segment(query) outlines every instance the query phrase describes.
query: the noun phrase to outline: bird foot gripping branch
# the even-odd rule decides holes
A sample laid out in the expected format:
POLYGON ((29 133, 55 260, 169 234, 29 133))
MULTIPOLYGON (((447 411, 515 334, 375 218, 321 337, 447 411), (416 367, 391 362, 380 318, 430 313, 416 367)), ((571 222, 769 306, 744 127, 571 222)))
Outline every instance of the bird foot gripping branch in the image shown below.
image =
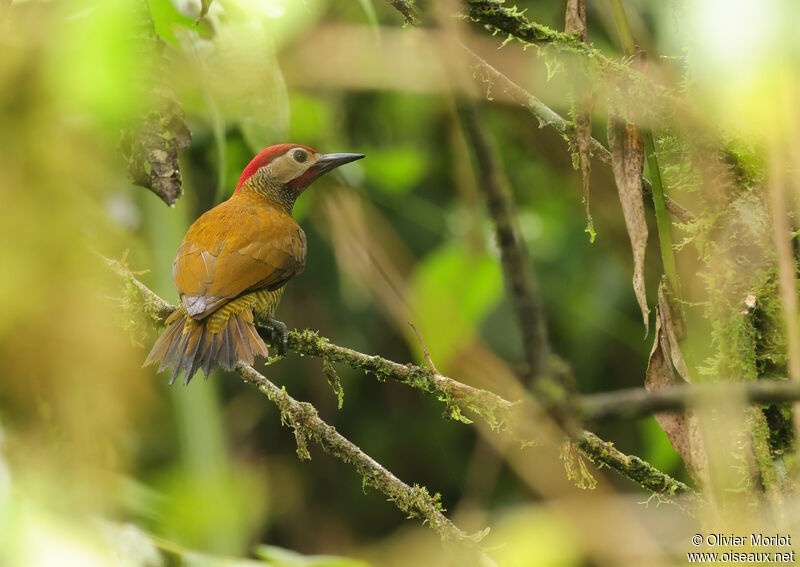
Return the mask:
POLYGON ((231 198, 203 214, 190 227, 178 251, 173 266, 173 276, 182 303, 167 320, 167 328, 156 342, 144 364, 159 364, 159 371, 172 366, 171 384, 184 370, 186 384, 201 367, 206 375, 219 366, 231 371, 238 363, 253 364, 256 355, 267 357, 268 348, 255 329, 255 319, 265 322, 272 330, 272 341, 283 355, 288 345, 286 325, 272 318, 288 280, 303 271, 306 258, 306 236, 292 217, 293 206, 298 196, 315 180, 338 166, 363 158, 363 153, 320 154, 311 148, 296 144, 281 144, 264 149, 245 168, 231 198))
POLYGON ((270 331, 270 341, 272 345, 277 345, 278 353, 281 356, 285 355, 288 351, 289 332, 287 326, 282 322, 271 317, 266 323, 266 324, 270 331))

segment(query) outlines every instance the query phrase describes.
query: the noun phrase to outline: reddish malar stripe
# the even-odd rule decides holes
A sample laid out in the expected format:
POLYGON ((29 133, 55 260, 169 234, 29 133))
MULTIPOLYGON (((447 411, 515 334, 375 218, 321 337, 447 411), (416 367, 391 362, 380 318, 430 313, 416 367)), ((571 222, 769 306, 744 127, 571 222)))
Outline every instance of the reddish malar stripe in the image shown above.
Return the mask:
POLYGON ((234 193, 242 186, 244 182, 257 172, 260 168, 269 163, 277 157, 284 154, 291 149, 296 148, 303 148, 312 153, 317 153, 313 148, 299 144, 289 144, 280 144, 271 146, 263 150, 253 158, 243 171, 235 190, 234 193))

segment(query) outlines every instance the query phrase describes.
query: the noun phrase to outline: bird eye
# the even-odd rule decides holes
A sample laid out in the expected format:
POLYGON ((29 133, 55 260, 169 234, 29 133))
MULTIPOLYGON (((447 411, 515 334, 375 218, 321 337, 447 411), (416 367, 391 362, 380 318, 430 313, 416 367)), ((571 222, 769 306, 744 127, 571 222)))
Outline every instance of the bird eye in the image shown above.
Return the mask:
POLYGON ((293 152, 293 159, 299 163, 304 163, 307 159, 307 153, 300 149, 298 149, 293 152))

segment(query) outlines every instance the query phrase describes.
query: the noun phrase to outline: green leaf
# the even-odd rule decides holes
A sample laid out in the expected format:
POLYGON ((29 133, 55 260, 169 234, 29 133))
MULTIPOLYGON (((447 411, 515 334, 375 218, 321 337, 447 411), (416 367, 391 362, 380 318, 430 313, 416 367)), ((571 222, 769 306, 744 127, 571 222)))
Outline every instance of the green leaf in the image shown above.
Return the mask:
POLYGON ((667 435, 658 423, 652 416, 647 419, 642 421, 639 427, 639 433, 642 440, 641 446, 644 448, 641 457, 648 462, 659 469, 668 472, 678 469, 681 465, 681 457, 671 443, 667 435))
POLYGON ((472 252, 459 245, 448 244, 430 253, 421 261, 411 279, 412 299, 411 311, 414 321, 423 337, 435 363, 442 370, 455 355, 476 336, 479 325, 501 298, 503 294, 502 274, 498 263, 485 252, 472 252))
POLYGON ((412 146, 401 146, 384 149, 370 149, 369 160, 364 160, 363 165, 368 182, 379 187, 388 193, 403 194, 417 186, 423 178, 428 169, 428 158, 426 153, 419 149, 412 146))
POLYGON ((165 41, 173 45, 177 45, 176 29, 197 29, 195 22, 192 18, 180 13, 175 7, 170 0, 149 0, 151 18, 152 18, 155 30, 159 37, 165 41))

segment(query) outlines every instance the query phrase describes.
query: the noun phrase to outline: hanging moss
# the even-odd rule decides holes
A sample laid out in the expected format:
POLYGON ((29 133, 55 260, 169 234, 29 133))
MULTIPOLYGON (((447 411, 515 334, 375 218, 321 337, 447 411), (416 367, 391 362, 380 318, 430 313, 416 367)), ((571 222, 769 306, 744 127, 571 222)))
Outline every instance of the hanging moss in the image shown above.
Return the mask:
MULTIPOLYGON (((701 380, 748 381, 786 376, 788 361, 787 344, 772 235, 772 219, 764 194, 764 169, 762 157, 750 147, 740 142, 723 142, 721 151, 709 152, 675 134, 667 133, 660 138, 660 157, 669 190, 672 194, 699 193, 703 207, 691 222, 679 225, 684 237, 679 247, 694 246, 700 266, 697 274, 705 286, 705 296, 700 304, 710 327, 711 353, 698 368, 701 380), (700 162, 710 155, 710 163, 700 162)), ((794 445, 791 411, 786 407, 770 406, 750 413, 751 442, 761 484, 769 491, 779 480, 774 463, 794 445)))
POLYGON ((703 276, 706 282, 709 298, 706 315, 712 323, 712 343, 717 352, 701 370, 704 375, 736 380, 754 380, 761 376, 785 373, 787 360, 786 347, 774 255, 771 250, 769 212, 759 195, 746 193, 731 203, 717 221, 708 236, 716 236, 700 248, 707 256, 701 258, 708 267, 703 276))

